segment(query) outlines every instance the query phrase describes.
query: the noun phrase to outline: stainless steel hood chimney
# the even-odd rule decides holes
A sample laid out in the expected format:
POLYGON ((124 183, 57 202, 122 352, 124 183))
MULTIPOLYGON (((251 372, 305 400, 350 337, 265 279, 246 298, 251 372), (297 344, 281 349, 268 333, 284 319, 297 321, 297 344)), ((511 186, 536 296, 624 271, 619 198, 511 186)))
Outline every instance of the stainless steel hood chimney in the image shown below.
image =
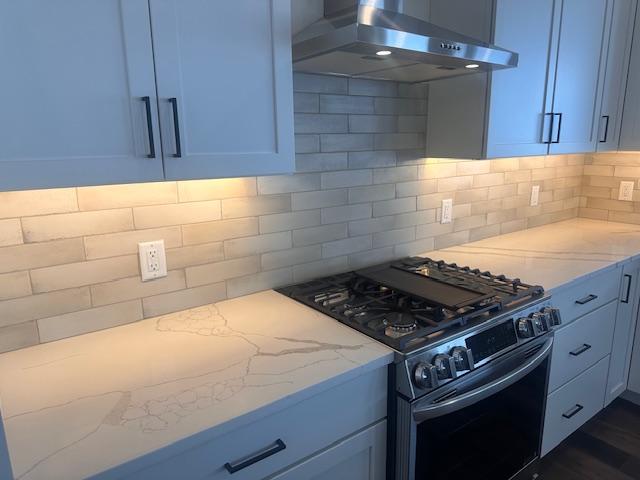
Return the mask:
POLYGON ((295 71, 335 74, 356 77, 384 79, 414 83, 478 72, 517 67, 518 54, 437 26, 404 14, 403 0, 324 0, 324 18, 313 24, 293 38, 293 61, 295 71))

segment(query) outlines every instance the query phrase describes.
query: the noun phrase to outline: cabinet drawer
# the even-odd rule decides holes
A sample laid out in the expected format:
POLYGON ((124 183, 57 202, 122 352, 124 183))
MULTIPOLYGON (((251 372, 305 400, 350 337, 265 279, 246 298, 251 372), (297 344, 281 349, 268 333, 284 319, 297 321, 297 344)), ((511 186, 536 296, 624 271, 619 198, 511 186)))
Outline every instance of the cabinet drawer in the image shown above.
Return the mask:
POLYGON ((549 385, 549 391, 553 391, 585 370, 610 353, 613 337, 618 302, 613 301, 600 308, 591 312, 559 330, 555 334, 549 385))
POLYGON ((574 285, 563 288, 553 292, 553 301, 555 306, 560 309, 564 325, 595 309, 617 298, 619 293, 620 275, 620 269, 616 269, 608 271, 574 285))
POLYGON ((142 469, 128 470, 127 475, 116 477, 140 480, 208 479, 241 480, 260 479, 275 473, 381 419, 386 416, 386 387, 387 369, 383 368, 326 391, 286 409, 159 462, 142 469), (233 467, 261 458, 231 475, 225 466, 228 462, 233 467))
POLYGON ((609 355, 583 373, 548 396, 544 424, 542 448, 542 455, 546 454, 554 448, 567 437, 603 408, 609 360, 609 355))

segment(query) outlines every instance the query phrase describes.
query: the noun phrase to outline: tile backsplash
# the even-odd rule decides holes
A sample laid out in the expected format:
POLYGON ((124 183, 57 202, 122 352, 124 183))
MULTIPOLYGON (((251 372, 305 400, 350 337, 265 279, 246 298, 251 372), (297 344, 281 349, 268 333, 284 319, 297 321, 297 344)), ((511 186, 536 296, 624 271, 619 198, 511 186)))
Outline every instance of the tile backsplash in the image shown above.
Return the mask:
POLYGON ((0 352, 46 342, 286 284, 578 216, 579 206, 587 214, 598 208, 581 197, 583 170, 597 164, 581 155, 473 161, 423 158, 426 98, 423 90, 395 83, 296 74, 295 85, 296 175, 76 188, 0 193, 0 352), (160 239, 166 242, 169 276, 146 283, 140 282, 136 243, 160 239), (441 199, 454 199, 454 222, 439 224, 441 199), (541 185, 540 206, 528 207, 531 185, 541 185))

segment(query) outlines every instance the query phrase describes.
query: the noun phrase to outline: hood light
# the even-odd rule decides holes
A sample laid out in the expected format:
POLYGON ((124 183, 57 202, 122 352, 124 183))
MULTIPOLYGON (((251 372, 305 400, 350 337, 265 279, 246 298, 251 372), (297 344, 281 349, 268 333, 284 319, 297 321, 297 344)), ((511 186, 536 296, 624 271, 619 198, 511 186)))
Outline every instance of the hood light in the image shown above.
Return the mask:
POLYGON ((479 65, 477 64, 469 64, 465 66, 465 68, 470 69, 474 69, 479 68, 479 65))
POLYGON ((381 56, 388 56, 392 54, 392 52, 387 50, 376 51, 376 55, 381 56))

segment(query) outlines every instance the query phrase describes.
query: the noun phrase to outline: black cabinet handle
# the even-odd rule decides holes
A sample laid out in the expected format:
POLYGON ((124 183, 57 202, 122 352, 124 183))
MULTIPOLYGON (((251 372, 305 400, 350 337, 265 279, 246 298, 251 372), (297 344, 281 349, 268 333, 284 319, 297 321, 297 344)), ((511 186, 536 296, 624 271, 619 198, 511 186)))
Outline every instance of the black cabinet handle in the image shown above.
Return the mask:
POLYGON ((609 115, 605 115, 601 117, 606 120, 605 127, 604 135, 604 139, 599 141, 601 142, 599 143, 606 143, 608 138, 608 133, 610 120, 610 116, 609 115))
POLYGON ((582 354, 592 348, 592 346, 588 344, 582 344, 584 345, 568 353, 571 355, 576 357, 582 354))
POLYGON ((576 404, 573 408, 566 412, 562 415, 564 418, 569 419, 571 418, 581 411, 584 407, 580 404, 576 404))
POLYGON ((147 129, 150 152, 147 156, 149 158, 156 158, 155 150, 155 146, 153 128, 152 120, 151 103, 149 95, 141 98, 145 105, 146 113, 147 129))
MULTIPOLYGON (((547 116, 550 116, 550 122, 548 138, 545 142, 544 140, 541 142, 545 144, 550 144, 552 143, 552 139, 554 122, 554 118, 555 118, 553 113, 546 113, 544 114, 545 120, 547 116)), ((544 122, 543 124, 543 133, 544 131, 544 122)), ((543 134, 543 138, 544 138, 544 132, 543 134)))
POLYGON ((621 300, 621 303, 629 303, 630 297, 630 291, 632 279, 632 276, 628 274, 623 275, 627 280, 627 286, 624 300, 621 300))
POLYGON ((277 439, 272 446, 268 447, 261 451, 244 460, 233 463, 226 463, 224 466, 227 471, 231 474, 233 474, 248 467, 269 457, 285 449, 286 445, 281 439, 277 439))
POLYGON ((179 122, 179 116, 178 111, 177 98, 169 98, 169 101, 172 105, 173 116, 174 122, 174 133, 176 152, 172 157, 178 158, 182 157, 181 144, 181 140, 179 122))
POLYGON ((557 135, 556 140, 549 142, 555 144, 561 143, 560 142, 560 141, 562 122, 563 114, 561 113, 555 113, 553 114, 554 118, 557 114, 558 118, 558 131, 557 135))
POLYGON ((581 299, 576 300, 575 303, 578 304, 583 305, 592 301, 598 298, 598 296, 593 294, 588 295, 588 296, 581 299))

